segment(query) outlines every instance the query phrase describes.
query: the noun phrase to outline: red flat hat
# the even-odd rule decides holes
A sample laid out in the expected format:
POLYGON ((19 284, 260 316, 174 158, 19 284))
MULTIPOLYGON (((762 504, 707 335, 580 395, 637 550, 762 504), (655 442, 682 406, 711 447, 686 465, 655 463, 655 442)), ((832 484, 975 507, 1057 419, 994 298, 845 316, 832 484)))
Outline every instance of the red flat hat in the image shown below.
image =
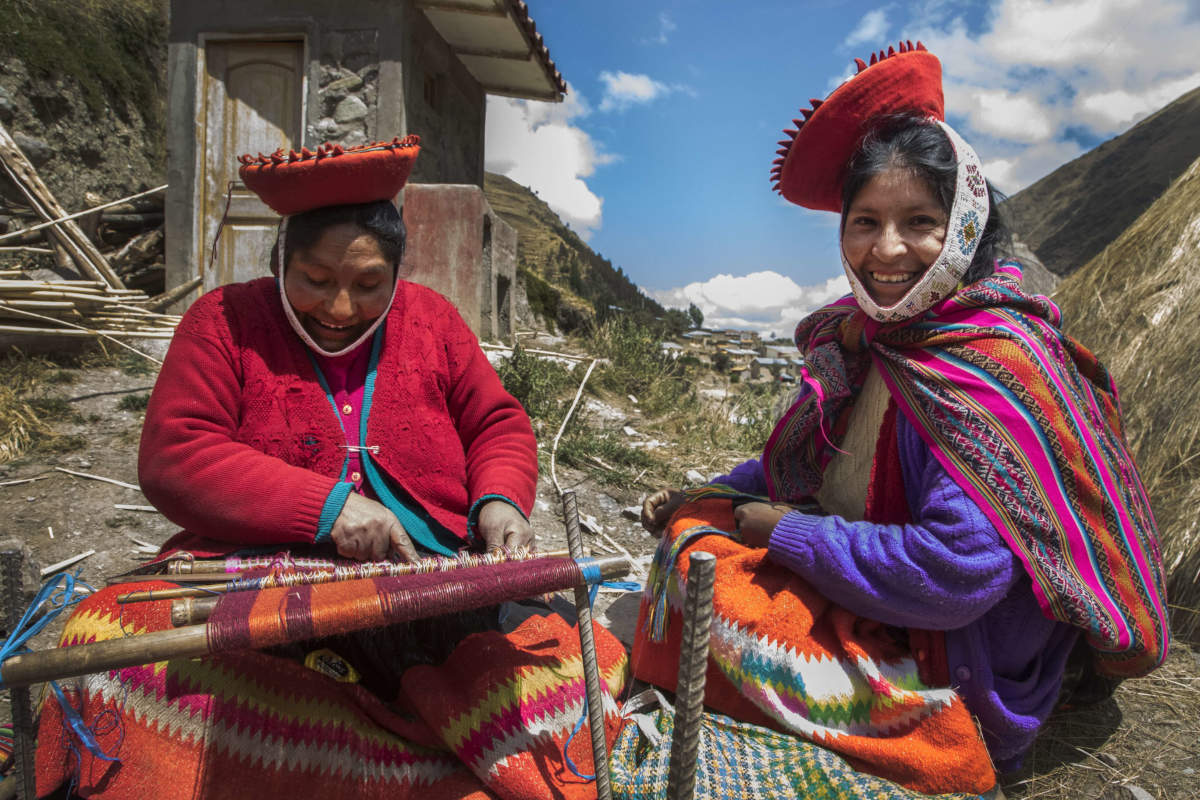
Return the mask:
POLYGON ((406 183, 420 149, 418 136, 410 135, 402 139, 350 147, 326 143, 313 151, 306 148, 286 154, 279 150, 269 156, 240 155, 239 176, 246 186, 278 214, 285 216, 327 206, 354 204, 393 199, 406 183))
POLYGON ((786 130, 770 175, 776 191, 789 201, 808 208, 840 213, 842 209, 841 189, 846 165, 878 116, 902 113, 914 113, 944 121, 944 106, 940 62, 921 43, 901 42, 898 51, 893 48, 870 55, 870 64, 856 58, 858 73, 839 86, 824 101, 812 99, 810 108, 801 108, 802 118, 793 120, 794 128, 786 130))

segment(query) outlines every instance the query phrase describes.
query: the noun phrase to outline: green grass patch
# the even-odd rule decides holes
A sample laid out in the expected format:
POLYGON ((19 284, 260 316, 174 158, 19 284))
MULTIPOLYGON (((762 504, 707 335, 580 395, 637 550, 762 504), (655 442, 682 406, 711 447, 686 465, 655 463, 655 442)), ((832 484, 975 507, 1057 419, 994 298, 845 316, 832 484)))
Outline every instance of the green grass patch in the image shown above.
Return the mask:
POLYGON ((73 406, 65 398, 59 397, 40 396, 27 399, 27 403, 41 419, 49 421, 82 422, 83 418, 73 406))
POLYGON ((149 392, 123 396, 117 404, 118 409, 126 411, 144 412, 147 406, 149 399, 149 392))
POLYGON ((64 453, 77 451, 85 448, 89 442, 88 438, 82 435, 61 435, 53 434, 37 442, 37 449, 42 452, 55 453, 64 453))
POLYGON ((511 357, 504 361, 497 370, 505 389, 519 401, 533 420, 553 421, 561 415, 562 397, 569 387, 573 386, 577 379, 573 377, 572 371, 560 363, 532 355, 517 344, 511 357))

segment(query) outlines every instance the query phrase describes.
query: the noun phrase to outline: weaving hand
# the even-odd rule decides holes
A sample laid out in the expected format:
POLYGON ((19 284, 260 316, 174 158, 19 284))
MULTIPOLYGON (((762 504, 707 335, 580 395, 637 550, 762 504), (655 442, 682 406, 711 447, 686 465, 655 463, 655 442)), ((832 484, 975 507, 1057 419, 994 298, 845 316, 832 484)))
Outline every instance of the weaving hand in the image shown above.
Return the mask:
POLYGON ((336 545, 340 556, 365 561, 381 561, 392 551, 403 561, 417 561, 418 555, 406 531, 395 515, 379 502, 353 492, 348 497, 330 532, 330 538, 336 545))
POLYGON ((677 490, 664 488, 647 497, 642 506, 641 523, 645 530, 655 536, 659 536, 670 518, 683 503, 685 499, 683 494, 677 490))
POLYGON ((519 511, 510 504, 502 500, 491 500, 481 506, 478 517, 477 530, 484 542, 486 551, 505 550, 510 553, 522 550, 532 551, 534 547, 534 535, 530 524, 519 511))
POLYGON ((788 504, 780 503, 749 502, 735 506, 734 515, 743 544, 753 548, 766 548, 777 524, 787 513, 796 509, 788 504))

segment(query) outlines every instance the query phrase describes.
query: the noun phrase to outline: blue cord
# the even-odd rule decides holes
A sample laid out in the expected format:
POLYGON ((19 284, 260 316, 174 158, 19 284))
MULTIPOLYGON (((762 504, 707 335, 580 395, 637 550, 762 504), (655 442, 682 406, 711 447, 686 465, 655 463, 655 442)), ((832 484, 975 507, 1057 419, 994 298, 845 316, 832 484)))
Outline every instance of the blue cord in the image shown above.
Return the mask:
MULTIPOLYGON (((13 656, 29 652, 25 644, 50 624, 60 613, 82 601, 87 595, 77 591, 76 583, 92 592, 92 587, 78 579, 79 570, 73 574, 60 573, 44 583, 29 607, 0 647, 0 690, 5 688, 2 677, 3 663, 13 656), (39 619, 34 619, 44 607, 46 612, 39 619)), ((94 732, 84 723, 78 711, 69 703, 57 682, 51 680, 50 685, 55 693, 63 712, 64 724, 74 732, 83 746, 95 757, 107 761, 118 760, 105 753, 96 741, 94 732)))
MULTIPOLYGON (((3 663, 14 655, 28 652, 24 645, 31 638, 42 631, 63 610, 80 602, 86 595, 77 593, 75 586, 79 572, 74 574, 60 573, 44 583, 30 606, 0 647, 0 689, 5 688, 2 675, 3 663), (46 613, 35 621, 34 617, 43 606, 48 606, 46 613)), ((94 591, 88 584, 79 581, 80 585, 85 587, 90 591, 94 591)))

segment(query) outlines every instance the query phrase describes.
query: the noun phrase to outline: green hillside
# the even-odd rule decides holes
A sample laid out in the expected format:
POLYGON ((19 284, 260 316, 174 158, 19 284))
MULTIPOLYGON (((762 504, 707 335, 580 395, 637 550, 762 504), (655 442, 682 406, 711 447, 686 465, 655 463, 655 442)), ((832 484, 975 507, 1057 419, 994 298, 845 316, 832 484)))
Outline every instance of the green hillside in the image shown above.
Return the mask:
POLYGON ((542 201, 528 189, 501 175, 486 173, 484 188, 489 204, 502 218, 516 229, 519 237, 518 256, 518 273, 525 286, 531 307, 540 317, 564 330, 573 330, 592 323, 617 308, 627 313, 661 316, 665 311, 659 304, 644 295, 619 268, 595 252, 542 201))

